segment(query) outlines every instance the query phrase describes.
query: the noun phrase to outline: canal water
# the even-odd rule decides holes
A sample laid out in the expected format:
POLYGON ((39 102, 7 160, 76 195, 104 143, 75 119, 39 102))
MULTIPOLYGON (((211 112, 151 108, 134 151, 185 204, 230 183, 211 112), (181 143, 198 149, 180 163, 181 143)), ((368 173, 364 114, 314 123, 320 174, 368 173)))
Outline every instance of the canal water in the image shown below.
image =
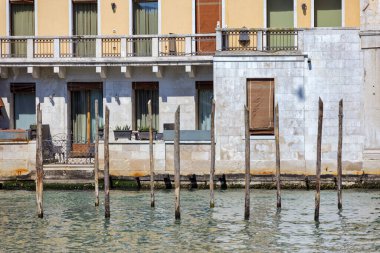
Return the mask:
POLYGON ((209 207, 209 192, 205 190, 192 191, 181 190, 181 222, 176 222, 174 218, 174 191, 157 191, 156 196, 156 209, 150 208, 150 194, 146 191, 135 192, 121 191, 111 191, 111 220, 104 219, 104 207, 95 208, 93 191, 45 191, 44 196, 44 219, 36 219, 35 196, 34 192, 22 191, 0 191, 0 252, 220 252, 380 252, 380 191, 368 191, 348 190, 344 191, 343 200, 344 209, 340 212, 336 208, 336 191, 321 191, 321 203, 320 224, 313 222, 314 212, 314 191, 282 191, 282 211, 276 214, 275 199, 275 191, 265 190, 251 190, 251 221, 243 221, 244 194, 243 190, 216 191, 216 207, 211 211, 209 207))

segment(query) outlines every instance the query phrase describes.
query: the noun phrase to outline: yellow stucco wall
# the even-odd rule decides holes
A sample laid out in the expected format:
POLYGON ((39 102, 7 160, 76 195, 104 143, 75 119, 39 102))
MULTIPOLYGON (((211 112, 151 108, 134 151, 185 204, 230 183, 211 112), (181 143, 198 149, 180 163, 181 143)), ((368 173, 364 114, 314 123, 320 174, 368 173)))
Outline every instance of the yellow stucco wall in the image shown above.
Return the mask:
POLYGON ((226 4, 225 11, 226 9, 225 19, 225 23, 228 28, 240 28, 244 26, 248 28, 263 28, 264 24, 263 0, 226 0, 226 4))
POLYGON ((161 18, 162 22, 161 27, 161 33, 164 34, 172 33, 183 34, 188 34, 192 33, 192 24, 193 20, 192 13, 192 0, 161 0, 161 18))
POLYGON ((360 0, 345 0, 345 26, 348 27, 359 27, 360 25, 360 0))
POLYGON ((312 11, 311 4, 311 0, 297 0, 297 27, 300 28, 310 28, 311 26, 311 9, 312 11), (303 11, 302 6, 304 4, 306 4, 306 11, 303 11))
POLYGON ((0 0, 0 36, 5 36, 6 34, 6 0, 0 0))
POLYGON ((37 14, 38 22, 38 36, 64 36, 69 34, 69 4, 67 0, 38 0, 37 14))
POLYGON ((101 35, 129 35, 129 0, 101 0, 101 35), (111 6, 112 2, 116 4, 116 10, 114 13, 111 6))

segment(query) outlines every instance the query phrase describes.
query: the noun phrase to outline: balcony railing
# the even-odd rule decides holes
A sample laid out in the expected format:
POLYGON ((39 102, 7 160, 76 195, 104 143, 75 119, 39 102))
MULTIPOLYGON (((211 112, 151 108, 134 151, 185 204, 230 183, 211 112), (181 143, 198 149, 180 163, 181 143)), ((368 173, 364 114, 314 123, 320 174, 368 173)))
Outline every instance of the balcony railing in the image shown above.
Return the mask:
POLYGON ((0 58, 18 58, 37 59, 42 60, 42 58, 57 60, 72 59, 76 58, 81 59, 105 59, 111 61, 114 59, 125 59, 131 57, 150 57, 154 58, 173 57, 212 56, 215 52, 228 51, 264 51, 268 52, 279 51, 295 51, 299 50, 299 36, 300 30, 294 29, 250 29, 243 28, 239 29, 217 29, 215 34, 165 35, 144 35, 122 36, 91 36, 41 37, 28 36, 20 37, 0 37, 0 58))
POLYGON ((155 57, 178 56, 214 55, 216 50, 216 34, 201 34, 199 35, 138 35, 121 37, 111 36, 82 36, 60 37, 53 38, 45 37, 33 37, 29 36, 21 37, 0 37, 0 58, 115 58, 138 57, 155 57))
POLYGON ((298 43, 299 37, 298 35, 300 30, 294 29, 247 29, 243 28, 241 29, 224 29, 220 30, 222 43, 221 44, 221 51, 264 51, 268 52, 279 51, 295 51, 299 50, 298 43))

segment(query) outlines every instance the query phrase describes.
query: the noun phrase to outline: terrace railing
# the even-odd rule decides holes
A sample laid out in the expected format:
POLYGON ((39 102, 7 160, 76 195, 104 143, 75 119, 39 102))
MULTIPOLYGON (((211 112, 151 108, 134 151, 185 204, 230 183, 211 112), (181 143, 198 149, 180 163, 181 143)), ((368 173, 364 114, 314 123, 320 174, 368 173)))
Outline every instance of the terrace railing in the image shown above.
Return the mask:
MULTIPOLYGON (((222 41, 220 46, 222 51, 263 51, 267 52, 280 51, 295 51, 299 50, 299 37, 298 35, 300 30, 294 29, 249 29, 243 28, 241 29, 223 29, 219 30, 220 35, 222 41)), ((217 33, 218 36, 218 30, 217 33)))
POLYGON ((263 51, 267 52, 282 51, 295 51, 299 50, 300 30, 294 29, 250 29, 243 28, 239 29, 217 29, 216 33, 208 34, 199 34, 179 35, 175 34, 163 35, 144 35, 122 36, 85 36, 45 37, 26 36, 0 37, 0 58, 15 58, 40 59, 45 58, 57 60, 62 59, 82 58, 93 59, 124 59, 130 57, 180 57, 203 56, 211 56, 220 51, 263 51))
POLYGON ((123 36, 119 37, 115 36, 81 36, 59 37, 52 38, 50 37, 37 37, 31 36, 19 37, 0 37, 0 58, 65 58, 115 58, 138 57, 156 57, 179 56, 213 55, 216 50, 216 34, 199 34, 195 35, 143 35, 123 36))

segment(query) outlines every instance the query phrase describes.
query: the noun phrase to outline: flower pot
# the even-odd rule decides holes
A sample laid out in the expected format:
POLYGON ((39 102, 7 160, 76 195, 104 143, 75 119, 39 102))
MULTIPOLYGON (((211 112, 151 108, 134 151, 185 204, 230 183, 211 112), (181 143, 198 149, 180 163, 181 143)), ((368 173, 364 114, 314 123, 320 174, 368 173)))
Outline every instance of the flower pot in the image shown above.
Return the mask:
POLYGON ((98 133, 100 141, 101 140, 103 140, 104 134, 104 129, 98 129, 98 133))
POLYGON ((37 125, 33 124, 31 125, 30 126, 30 139, 32 140, 36 140, 37 132, 37 125))
POLYGON ((115 140, 122 139, 127 139, 131 140, 132 131, 130 130, 114 130, 114 136, 115 140))
MULTIPOLYGON (((141 140, 149 140, 149 131, 139 131, 138 134, 138 139, 141 140)), ((153 132, 153 140, 157 139, 156 138, 157 132, 155 129, 153 132)))

